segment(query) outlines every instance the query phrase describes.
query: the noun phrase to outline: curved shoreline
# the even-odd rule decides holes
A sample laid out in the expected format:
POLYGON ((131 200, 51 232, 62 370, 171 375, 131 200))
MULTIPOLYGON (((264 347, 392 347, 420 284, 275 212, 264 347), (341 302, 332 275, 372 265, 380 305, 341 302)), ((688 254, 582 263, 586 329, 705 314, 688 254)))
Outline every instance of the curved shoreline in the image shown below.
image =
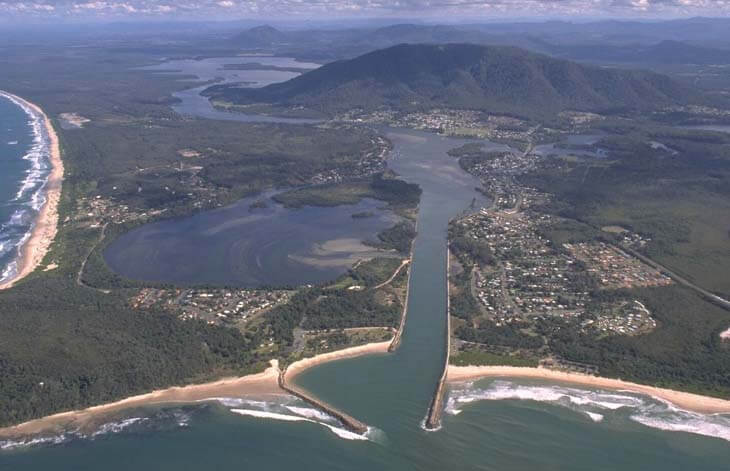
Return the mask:
POLYGON ((45 201, 39 212, 31 232, 30 236, 20 248, 17 261, 18 265, 17 273, 10 279, 0 284, 0 290, 11 288, 18 282, 34 271, 42 262, 56 236, 58 228, 58 206, 61 194, 64 172, 58 137, 49 118, 39 106, 15 95, 0 90, 1 94, 31 109, 42 117, 44 126, 49 140, 49 160, 52 167, 43 189, 45 193, 45 201))
POLYGON ((541 368, 498 366, 457 366, 449 365, 446 382, 455 383, 481 379, 505 377, 510 378, 525 378, 536 379, 587 386, 594 388, 626 391, 644 395, 668 402, 685 410, 707 414, 730 413, 730 400, 723 399, 686 392, 661 388, 615 379, 576 373, 571 373, 541 368))
POLYGON ((136 407, 165 404, 201 402, 219 397, 229 397, 279 395, 286 394, 279 387, 278 380, 280 372, 276 361, 272 361, 272 365, 263 372, 239 377, 230 377, 207 383, 173 387, 133 396, 109 403, 55 414, 0 429, 0 438, 13 438, 73 428, 82 428, 92 426, 95 419, 117 412, 136 407))
POLYGON ((352 358, 366 355, 382 353, 388 353, 388 349, 392 342, 392 339, 387 341, 370 343, 358 346, 343 349, 321 354, 315 356, 302 359, 292 363, 283 371, 288 380, 293 379, 307 370, 324 363, 352 358))
POLYGON ((289 393, 280 387, 280 377, 285 374, 292 379, 310 368, 324 363, 378 353, 387 353, 391 340, 352 347, 303 359, 293 363, 283 372, 279 369, 278 360, 272 360, 272 365, 263 372, 239 377, 229 377, 206 383, 172 387, 132 396, 113 402, 54 414, 7 427, 0 428, 0 438, 9 439, 56 432, 73 428, 93 428, 95 421, 111 414, 133 408, 146 406, 210 401, 220 397, 242 397, 284 395, 289 393))

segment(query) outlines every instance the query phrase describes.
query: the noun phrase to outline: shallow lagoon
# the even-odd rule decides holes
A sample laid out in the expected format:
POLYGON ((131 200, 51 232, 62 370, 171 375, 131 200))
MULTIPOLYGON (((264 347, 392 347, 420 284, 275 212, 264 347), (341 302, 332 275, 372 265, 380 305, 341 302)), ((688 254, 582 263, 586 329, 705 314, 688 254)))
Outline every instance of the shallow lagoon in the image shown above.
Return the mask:
POLYGON ((286 208, 265 197, 267 208, 252 207, 261 197, 245 198, 227 207, 199 213, 194 216, 146 224, 123 235, 111 243, 104 252, 105 261, 116 272, 131 279, 188 284, 210 284, 252 287, 315 284, 331 280, 343 273, 358 260, 378 255, 393 255, 364 246, 361 242, 377 240, 377 234, 395 224, 400 219, 390 211, 382 209, 383 203, 366 198, 357 204, 332 207, 307 207, 296 209, 286 208), (352 218, 353 213, 372 212, 374 216, 365 218, 352 218))

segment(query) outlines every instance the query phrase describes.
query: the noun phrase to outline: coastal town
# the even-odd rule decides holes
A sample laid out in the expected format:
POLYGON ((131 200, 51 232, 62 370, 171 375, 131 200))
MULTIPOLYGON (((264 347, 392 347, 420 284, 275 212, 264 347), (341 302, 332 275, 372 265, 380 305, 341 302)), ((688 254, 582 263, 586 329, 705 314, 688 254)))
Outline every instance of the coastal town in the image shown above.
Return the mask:
POLYGON ((631 251, 643 249, 652 239, 619 226, 590 229, 546 210, 554 200, 553 196, 522 183, 520 177, 552 163, 542 153, 532 152, 533 146, 528 144, 525 151, 485 151, 480 144, 466 144, 449 152, 466 171, 479 178, 483 186, 482 191, 492 199, 491 206, 453 220, 449 232, 452 266, 451 287, 452 307, 451 314, 454 318, 453 347, 455 355, 477 352, 498 356, 506 361, 537 361, 551 368, 577 372, 598 373, 594 365, 569 361, 550 349, 551 337, 562 331, 595 337, 644 335, 657 328, 657 319, 642 301, 633 294, 637 289, 668 286, 674 283, 668 275, 634 256, 631 251), (475 300, 472 305, 464 296, 475 300))
POLYGON ((324 172, 317 173, 309 179, 309 183, 314 185, 336 183, 363 178, 383 172, 386 168, 386 160, 392 148, 389 142, 382 136, 373 136, 371 139, 371 150, 366 151, 357 161, 354 165, 332 169, 324 172))
POLYGON ((166 289, 144 288, 135 296, 131 299, 130 303, 134 309, 149 310, 158 309, 172 314, 183 320, 200 319, 212 325, 234 325, 238 327, 242 327, 255 318, 273 308, 289 301, 294 292, 285 290, 196 289, 166 289))
MULTIPOLYGON (((602 289, 610 290, 667 285, 673 283, 668 277, 618 249, 603 242, 566 243, 557 247, 543 234, 557 220, 554 216, 524 212, 514 213, 496 210, 483 210, 476 214, 465 217, 456 222, 452 234, 458 232, 462 238, 471 239, 490 255, 478 259, 466 259, 466 264, 475 266, 471 289, 473 296, 481 303, 483 313, 500 325, 510 322, 515 318, 547 317, 568 318, 585 316, 592 311, 586 307, 591 304, 590 292, 602 289)), ((628 332, 631 318, 627 315, 623 317, 628 332)), ((470 258, 467 252, 461 251, 462 257, 470 258)))

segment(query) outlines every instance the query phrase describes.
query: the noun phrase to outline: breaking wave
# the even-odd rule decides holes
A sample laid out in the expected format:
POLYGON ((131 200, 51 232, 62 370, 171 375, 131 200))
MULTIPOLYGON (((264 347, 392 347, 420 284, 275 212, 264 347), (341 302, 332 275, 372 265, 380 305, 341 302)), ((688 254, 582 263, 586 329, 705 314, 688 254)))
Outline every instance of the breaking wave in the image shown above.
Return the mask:
POLYGON ((445 412, 452 415, 460 414, 464 405, 483 400, 527 400, 551 403, 569 408, 584 415, 594 422, 602 422, 606 416, 619 410, 627 411, 629 419, 642 425, 667 431, 678 431, 718 438, 730 441, 730 414, 703 414, 680 409, 671 404, 652 397, 636 395, 632 393, 620 391, 591 390, 559 386, 527 385, 504 380, 494 380, 484 386, 468 383, 454 387, 450 390, 445 412))
POLYGON ((8 254, 11 250, 15 250, 14 260, 8 261, 0 274, 0 282, 13 278, 17 272, 17 258, 20 254, 19 249, 29 238, 35 223, 34 218, 46 202, 45 189, 50 171, 50 141, 45 128, 42 115, 11 96, 0 92, 0 96, 9 100, 24 111, 28 117, 27 125, 33 138, 32 143, 22 159, 29 162, 29 167, 25 172, 25 176, 19 183, 19 187, 13 199, 7 202, 8 206, 15 208, 9 220, 0 222, 0 257, 8 254))
POLYGON ((339 420, 323 411, 312 407, 303 401, 293 397, 284 397, 276 401, 265 401, 235 398, 213 398, 218 402, 229 408, 231 412, 241 415, 265 419, 295 422, 309 422, 324 426, 337 436, 347 440, 373 440, 379 435, 376 429, 371 428, 364 434, 359 434, 346 429, 339 420))
POLYGON ((367 434, 362 435, 357 433, 352 432, 341 427, 337 427, 328 423, 316 420, 300 415, 286 414, 249 409, 231 409, 231 412, 242 415, 269 419, 296 422, 298 421, 309 422, 321 425, 327 428, 336 435, 341 438, 349 440, 368 440, 367 434))
POLYGON ((0 440, 0 450, 12 450, 42 445, 56 445, 68 442, 75 439, 95 439, 101 436, 120 433, 129 429, 136 424, 142 423, 150 419, 141 417, 133 417, 117 421, 104 423, 91 433, 84 433, 77 429, 53 435, 29 437, 14 439, 0 440))

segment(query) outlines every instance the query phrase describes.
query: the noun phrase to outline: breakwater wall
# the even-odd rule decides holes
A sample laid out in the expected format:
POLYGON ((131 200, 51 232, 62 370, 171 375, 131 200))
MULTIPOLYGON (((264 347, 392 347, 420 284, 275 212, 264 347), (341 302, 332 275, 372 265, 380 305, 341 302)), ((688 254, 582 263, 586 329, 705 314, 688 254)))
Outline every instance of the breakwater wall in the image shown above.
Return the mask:
POLYGON ((367 425, 323 401, 315 397, 306 391, 288 382, 286 378, 286 368, 280 372, 278 380, 280 388, 293 395, 303 400, 326 413, 336 418, 350 431, 360 434, 365 434, 368 430, 367 425))
MULTIPOLYGON (((404 302, 403 310, 399 326, 388 348, 388 352, 391 353, 397 350, 401 344, 401 340, 405 327, 408 310, 408 306, 413 264, 413 256, 415 241, 415 237, 411 244, 409 259, 410 260, 407 267, 408 273, 408 278, 406 288, 406 294, 404 302)), ((416 234, 418 230, 418 219, 415 224, 416 234)))
POLYGON ((444 364, 442 374, 436 386, 424 425, 427 430, 436 430, 440 428, 441 424, 441 417, 444 409, 443 404, 446 391, 446 382, 449 364, 450 354, 450 343, 451 339, 450 330, 450 290, 449 286, 450 266, 450 251, 447 247, 446 262, 446 297, 446 351, 444 364))

